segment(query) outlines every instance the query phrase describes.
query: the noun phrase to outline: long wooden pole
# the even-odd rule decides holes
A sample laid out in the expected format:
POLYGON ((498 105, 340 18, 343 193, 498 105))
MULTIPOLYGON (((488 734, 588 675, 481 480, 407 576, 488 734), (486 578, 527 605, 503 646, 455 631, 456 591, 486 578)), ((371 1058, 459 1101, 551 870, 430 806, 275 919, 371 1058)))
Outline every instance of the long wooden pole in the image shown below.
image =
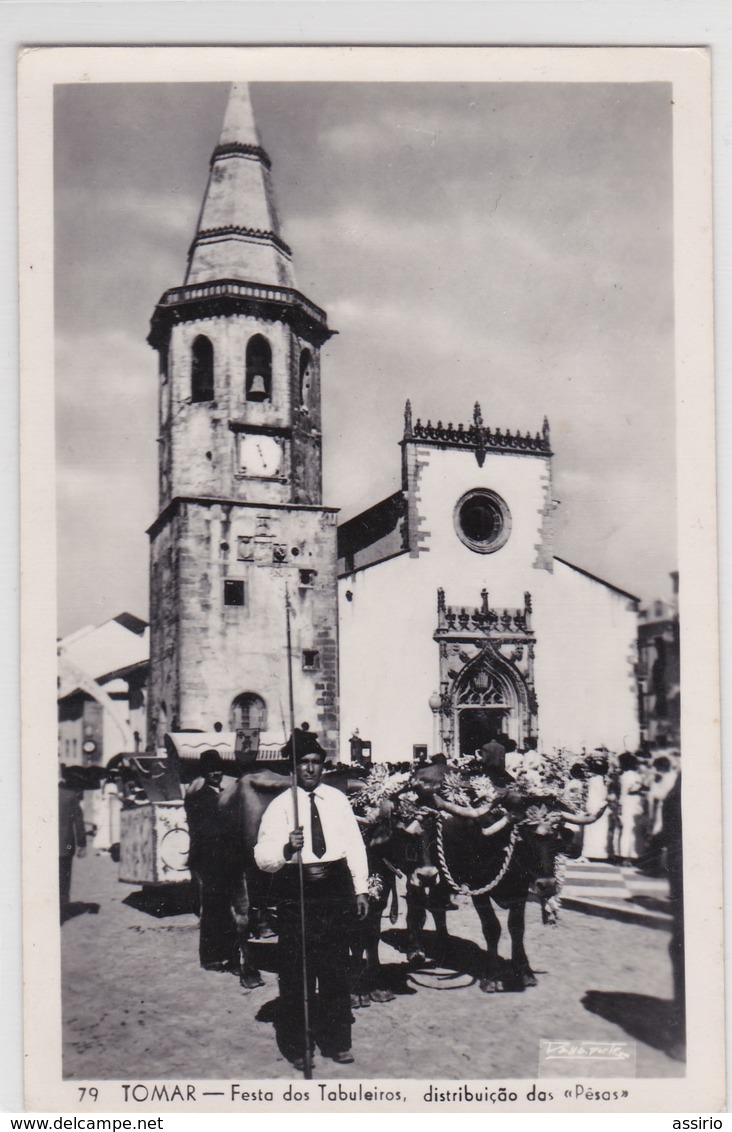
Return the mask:
MULTIPOLYGON (((296 855, 298 869, 302 963, 303 998, 304 1052, 304 1078, 308 1080, 312 1079, 312 1060, 310 1040, 309 1001, 307 969, 305 909, 304 888, 304 875, 302 854, 299 850, 296 855)), ((288 670, 292 774, 292 791, 295 827, 300 826, 297 786, 297 759, 293 677, 289 590, 285 586, 288 670)))

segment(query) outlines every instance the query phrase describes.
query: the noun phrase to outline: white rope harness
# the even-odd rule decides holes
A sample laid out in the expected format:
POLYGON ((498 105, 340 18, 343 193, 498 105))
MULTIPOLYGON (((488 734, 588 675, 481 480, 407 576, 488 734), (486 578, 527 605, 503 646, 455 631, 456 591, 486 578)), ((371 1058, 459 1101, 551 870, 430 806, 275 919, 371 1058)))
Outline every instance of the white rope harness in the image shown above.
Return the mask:
POLYGON ((442 831, 443 815, 439 814, 436 825, 438 857, 443 874, 451 888, 457 893, 473 897, 485 894, 493 890, 505 876, 511 863, 515 846, 518 836, 518 830, 516 826, 512 826, 503 864, 496 876, 484 886, 478 889, 471 889, 465 884, 457 884, 447 865, 445 856, 442 831))

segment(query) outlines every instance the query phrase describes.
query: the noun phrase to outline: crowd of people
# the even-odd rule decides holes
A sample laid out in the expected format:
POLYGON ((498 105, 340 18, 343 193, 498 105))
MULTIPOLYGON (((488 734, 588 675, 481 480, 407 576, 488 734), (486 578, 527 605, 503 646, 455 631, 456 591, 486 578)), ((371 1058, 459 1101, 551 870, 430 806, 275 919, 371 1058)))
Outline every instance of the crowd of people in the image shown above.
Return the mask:
MULTIPOLYGON (((313 1054, 305 1045, 303 951, 309 956, 308 989, 314 1012, 309 1033, 324 1055, 340 1063, 351 1062, 350 949, 359 920, 368 915, 368 864, 359 825, 344 793, 322 782, 326 756, 315 735, 303 724, 290 739, 282 754, 296 763, 296 785, 287 787, 283 778, 276 795, 264 811, 250 862, 267 882, 267 897, 259 902, 247 883, 244 857, 233 859, 230 841, 222 835, 221 806, 225 765, 215 750, 203 752, 194 780, 182 789, 190 838, 189 866, 195 887, 200 925, 200 964, 208 970, 238 970, 247 990, 262 984, 259 971, 241 966, 241 924, 252 930, 254 905, 276 905, 280 992, 276 1031, 281 1052, 299 1069, 313 1054), (302 904, 306 910, 303 936, 302 904)), ((681 780, 678 752, 614 754, 602 748, 576 759, 563 751, 549 756, 532 751, 518 752, 499 735, 473 754, 450 760, 437 754, 429 761, 480 774, 490 790, 514 789, 554 795, 572 809, 601 815, 583 830, 582 858, 636 866, 652 874, 672 873, 665 824, 681 780)), ((70 898, 71 860, 85 851, 87 831, 92 834, 95 850, 119 859, 120 809, 136 802, 136 787, 114 766, 88 794, 86 823, 80 806, 80 793, 65 774, 60 785, 60 884, 62 919, 70 898)), ((415 763, 389 764, 389 773, 408 780, 415 763)), ((349 776, 366 777, 373 769, 369 766, 349 765, 349 776)), ((275 935, 267 923, 256 926, 259 938, 275 935)))
MULTIPOLYGON (((659 875, 665 871, 665 845, 664 804, 679 779, 680 757, 677 751, 651 753, 646 751, 614 753, 602 749, 570 764, 568 774, 569 788, 565 794, 565 800, 586 812, 595 813, 604 807, 604 811, 596 822, 584 829, 582 855, 585 859, 638 867, 650 874, 659 875)), ((537 787, 542 783, 545 766, 553 761, 545 757, 521 755, 524 774, 536 776, 537 787)), ((507 756, 507 767, 516 766, 516 761, 507 756)))

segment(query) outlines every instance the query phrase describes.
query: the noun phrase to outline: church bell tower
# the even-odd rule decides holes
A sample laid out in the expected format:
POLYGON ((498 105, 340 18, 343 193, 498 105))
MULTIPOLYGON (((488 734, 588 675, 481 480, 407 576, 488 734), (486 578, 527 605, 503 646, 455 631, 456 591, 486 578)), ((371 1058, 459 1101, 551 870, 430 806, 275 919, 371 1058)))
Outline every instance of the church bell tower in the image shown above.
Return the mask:
POLYGON ((247 84, 233 84, 219 141, 212 154, 207 187, 182 286, 167 289, 154 311, 148 340, 159 355, 159 515, 151 529, 151 665, 148 732, 158 744, 166 730, 259 727, 263 741, 279 742, 288 726, 286 592, 292 609, 292 660, 297 718, 308 719, 324 747, 335 755, 338 740, 337 679, 336 510, 321 505, 320 349, 332 334, 325 313, 296 289, 291 251, 282 236, 272 191, 270 159, 258 139, 247 84))

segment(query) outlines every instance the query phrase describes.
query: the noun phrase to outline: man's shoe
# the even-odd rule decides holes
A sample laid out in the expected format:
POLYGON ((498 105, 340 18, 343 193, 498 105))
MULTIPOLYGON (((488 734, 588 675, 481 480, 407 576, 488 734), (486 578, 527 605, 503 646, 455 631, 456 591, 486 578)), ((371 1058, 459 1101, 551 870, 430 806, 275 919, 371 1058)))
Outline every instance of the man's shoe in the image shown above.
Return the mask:
POLYGON ((241 987, 249 991, 264 986, 265 982, 261 974, 258 970, 253 970, 249 969, 239 973, 239 979, 241 987))
POLYGON ((332 1054, 332 1060, 338 1064, 350 1064, 354 1062, 354 1057, 351 1050, 343 1050, 332 1054))
MULTIPOLYGON (((304 1056, 296 1056, 288 1058, 292 1066, 296 1071, 303 1072, 305 1068, 305 1060, 304 1056)), ((314 1053, 311 1053, 310 1058, 311 1067, 314 1062, 314 1053)))

